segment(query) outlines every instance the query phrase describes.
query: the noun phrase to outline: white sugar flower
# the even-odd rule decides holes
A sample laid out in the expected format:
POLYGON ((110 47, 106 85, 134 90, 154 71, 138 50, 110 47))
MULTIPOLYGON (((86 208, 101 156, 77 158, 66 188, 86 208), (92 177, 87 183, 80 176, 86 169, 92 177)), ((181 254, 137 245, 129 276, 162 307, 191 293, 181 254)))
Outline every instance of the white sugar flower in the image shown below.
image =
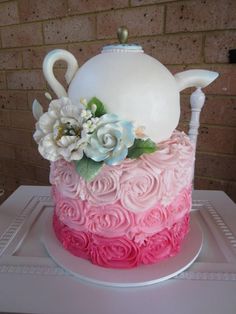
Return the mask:
POLYGON ((90 110, 86 110, 84 108, 81 112, 81 117, 86 120, 90 119, 92 116, 92 114, 90 110))
POLYGON ((81 105, 73 105, 69 98, 63 97, 59 99, 54 100, 50 103, 48 112, 42 114, 39 120, 36 124, 36 131, 34 134, 35 141, 39 144, 38 148, 41 155, 48 160, 53 161, 63 158, 68 161, 75 160, 80 160, 83 156, 83 152, 87 139, 87 134, 81 129, 84 122, 81 112, 85 108, 81 105))

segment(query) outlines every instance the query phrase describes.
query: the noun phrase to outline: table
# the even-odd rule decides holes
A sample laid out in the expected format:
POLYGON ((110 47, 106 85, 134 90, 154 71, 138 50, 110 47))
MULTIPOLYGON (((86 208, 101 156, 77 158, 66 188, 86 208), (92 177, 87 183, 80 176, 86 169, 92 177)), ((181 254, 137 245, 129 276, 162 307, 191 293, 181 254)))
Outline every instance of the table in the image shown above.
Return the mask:
POLYGON ((52 207, 52 202, 50 196, 50 187, 40 186, 21 186, 0 206, 0 311, 4 312, 27 313, 58 313, 75 313, 104 314, 109 313, 116 314, 125 313, 132 314, 144 313, 148 314, 155 313, 193 313, 236 314, 236 206, 223 191, 193 191, 193 210, 191 214, 200 224, 204 234, 204 242, 202 250, 199 256, 192 266, 181 274, 164 282, 146 287, 132 288, 113 288, 99 286, 81 281, 66 272, 50 259, 44 247, 40 241, 40 233, 42 229, 42 213, 52 207))

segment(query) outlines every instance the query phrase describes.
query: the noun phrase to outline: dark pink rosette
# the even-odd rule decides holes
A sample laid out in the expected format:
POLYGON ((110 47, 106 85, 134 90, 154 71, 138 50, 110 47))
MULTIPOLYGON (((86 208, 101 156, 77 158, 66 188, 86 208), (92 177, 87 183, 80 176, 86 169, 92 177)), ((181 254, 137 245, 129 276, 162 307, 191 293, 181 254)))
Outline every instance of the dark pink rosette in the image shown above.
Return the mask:
POLYGON ((171 230, 170 232, 167 228, 162 231, 152 236, 148 237, 140 248, 141 254, 140 259, 142 264, 152 264, 165 258, 170 257, 176 254, 176 253, 179 249, 179 246, 173 246, 171 235, 171 230))
POLYGON ((94 235, 92 236, 93 242, 91 249, 91 258, 93 263, 103 267, 112 268, 132 268, 138 265, 139 259, 139 249, 132 241, 125 237, 108 238, 104 238, 99 236, 94 235))
POLYGON ((89 259, 90 251, 91 237, 89 233, 82 232, 76 231, 72 229, 69 228, 61 222, 59 220, 56 215, 54 215, 53 220, 53 225, 55 233, 59 241, 62 243, 63 247, 74 255, 80 257, 87 259, 89 259))
POLYGON ((117 237, 125 235, 127 231, 130 228, 134 226, 134 214, 126 210, 121 206, 119 202, 118 203, 101 206, 90 205, 86 202, 85 208, 87 220, 87 225, 86 227, 89 232, 102 236, 111 237, 117 237))
POLYGON ((128 171, 123 173, 121 180, 120 201, 122 205, 128 210, 135 212, 135 213, 144 211, 153 207, 158 201, 161 195, 161 185, 158 176, 154 174, 147 168, 142 168, 133 168, 128 171))
POLYGON ((112 204, 114 203, 118 200, 119 196, 119 188, 120 184, 119 179, 121 174, 121 170, 116 170, 116 167, 108 166, 104 166, 101 172, 91 181, 86 183, 87 189, 87 201, 92 204, 97 205, 97 204, 101 205, 112 204))
POLYGON ((188 212, 182 219, 174 224, 172 228, 172 233, 171 235, 173 244, 176 245, 182 241, 189 231, 190 229, 190 216, 188 212))

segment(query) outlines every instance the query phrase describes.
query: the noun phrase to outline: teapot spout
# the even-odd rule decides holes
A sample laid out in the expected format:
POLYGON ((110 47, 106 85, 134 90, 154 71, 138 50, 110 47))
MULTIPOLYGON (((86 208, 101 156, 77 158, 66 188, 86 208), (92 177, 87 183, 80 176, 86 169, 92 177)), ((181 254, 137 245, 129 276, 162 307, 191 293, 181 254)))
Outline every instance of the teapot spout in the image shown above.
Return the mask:
POLYGON ((191 87, 198 87, 203 88, 209 85, 210 84, 218 77, 219 73, 212 71, 204 70, 200 70, 194 69, 196 70, 188 70, 181 72, 178 73, 174 75, 179 91, 181 91, 186 88, 191 87))

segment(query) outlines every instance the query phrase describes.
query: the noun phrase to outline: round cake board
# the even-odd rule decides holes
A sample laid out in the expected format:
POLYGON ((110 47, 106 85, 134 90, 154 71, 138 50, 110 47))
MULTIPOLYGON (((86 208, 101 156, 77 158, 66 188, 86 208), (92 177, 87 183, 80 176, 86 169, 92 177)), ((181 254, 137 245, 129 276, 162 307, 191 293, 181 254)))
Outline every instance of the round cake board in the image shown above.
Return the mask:
POLYGON ((43 213, 45 221, 42 236, 42 241, 50 257, 60 266, 64 269, 78 278, 88 282, 105 286, 120 287, 140 287, 155 284, 171 278, 179 274, 185 270, 195 261, 199 254, 203 243, 203 233, 198 223, 191 217, 190 231, 182 243, 181 250, 176 256, 162 260, 155 264, 149 265, 143 265, 130 269, 113 269, 105 268, 92 264, 90 261, 74 256, 63 248, 63 247, 56 237, 52 225, 52 211, 47 211, 43 213))

